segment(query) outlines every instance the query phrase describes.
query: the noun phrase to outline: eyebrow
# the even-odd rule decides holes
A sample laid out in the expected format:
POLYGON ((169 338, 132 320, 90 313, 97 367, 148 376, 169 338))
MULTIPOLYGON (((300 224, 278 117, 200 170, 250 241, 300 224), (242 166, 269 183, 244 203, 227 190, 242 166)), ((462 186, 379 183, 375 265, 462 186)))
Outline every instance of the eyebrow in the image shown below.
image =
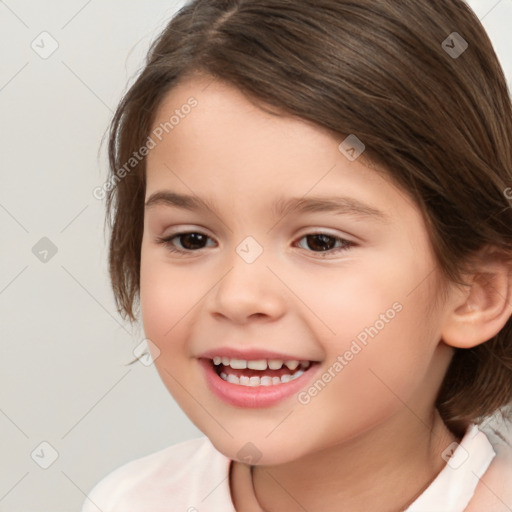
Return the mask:
MULTIPOLYGON (((340 196, 336 197, 280 198, 272 205, 272 213, 277 217, 284 217, 292 212, 301 213, 319 213, 326 212, 341 215, 351 215, 363 218, 370 218, 382 222, 389 221, 389 216, 382 211, 351 197, 340 196)), ((147 200, 145 204, 146 211, 157 205, 162 205, 194 211, 209 211, 218 216, 217 210, 212 202, 192 195, 180 194, 170 191, 164 190, 153 193, 147 200)))

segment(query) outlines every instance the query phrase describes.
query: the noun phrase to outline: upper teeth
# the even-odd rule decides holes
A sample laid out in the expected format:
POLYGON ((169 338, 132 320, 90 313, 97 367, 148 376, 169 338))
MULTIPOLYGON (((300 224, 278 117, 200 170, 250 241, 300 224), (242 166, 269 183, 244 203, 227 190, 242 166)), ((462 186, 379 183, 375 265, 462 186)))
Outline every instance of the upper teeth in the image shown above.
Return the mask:
POLYGON ((272 370, 278 370, 284 365, 291 370, 295 370, 300 365, 305 369, 310 363, 306 361, 291 360, 287 361, 277 360, 268 360, 264 359, 258 360, 244 360, 225 357, 215 356, 213 359, 214 364, 217 365, 223 364, 225 366, 229 366, 234 369, 246 369, 246 368, 263 371, 268 368, 272 370))

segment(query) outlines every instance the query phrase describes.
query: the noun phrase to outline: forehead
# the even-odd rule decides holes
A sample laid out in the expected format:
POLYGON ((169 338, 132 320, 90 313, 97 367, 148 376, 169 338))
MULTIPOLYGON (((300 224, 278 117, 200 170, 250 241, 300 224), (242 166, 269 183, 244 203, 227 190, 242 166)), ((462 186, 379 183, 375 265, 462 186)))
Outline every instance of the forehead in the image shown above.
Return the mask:
POLYGON ((311 195, 349 196, 366 203, 383 203, 382 199, 389 198, 388 205, 381 204, 380 210, 397 209, 397 199, 413 208, 414 204, 381 173, 374 170, 362 156, 352 162, 338 149, 343 138, 324 128, 296 117, 275 114, 262 110, 259 105, 233 86, 218 79, 203 75, 196 75, 183 80, 168 93, 158 108, 152 128, 152 133, 159 132, 161 139, 149 153, 147 163, 147 198, 163 188, 191 196, 200 196, 206 201, 217 196, 232 201, 241 196, 247 204, 253 196, 260 195, 279 207, 285 196, 299 198, 311 195))
MULTIPOLYGON (((157 110, 152 130, 164 129, 163 138, 170 139, 167 135, 173 135, 175 139, 185 132, 196 139, 197 145, 216 144, 224 149, 228 146, 234 151, 245 146, 248 141, 253 147, 259 143, 269 145, 281 146, 281 154, 292 146, 295 152, 302 152, 302 148, 318 147, 318 151, 336 145, 336 137, 334 133, 309 121, 290 115, 272 106, 262 104, 225 81, 203 75, 193 75, 182 80, 165 96, 157 110)), ((265 158, 263 153, 259 158, 265 158)))

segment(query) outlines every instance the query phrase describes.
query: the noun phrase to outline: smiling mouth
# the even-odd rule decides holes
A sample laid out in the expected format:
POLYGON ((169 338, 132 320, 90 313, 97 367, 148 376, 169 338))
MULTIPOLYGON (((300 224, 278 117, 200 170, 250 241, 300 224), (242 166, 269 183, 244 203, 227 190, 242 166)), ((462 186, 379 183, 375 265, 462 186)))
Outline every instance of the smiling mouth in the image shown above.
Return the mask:
POLYGON ((278 386, 297 379, 310 369, 314 362, 293 360, 288 361, 260 359, 258 360, 244 360, 218 356, 210 360, 218 376, 225 381, 236 385, 249 387, 270 386, 278 386))

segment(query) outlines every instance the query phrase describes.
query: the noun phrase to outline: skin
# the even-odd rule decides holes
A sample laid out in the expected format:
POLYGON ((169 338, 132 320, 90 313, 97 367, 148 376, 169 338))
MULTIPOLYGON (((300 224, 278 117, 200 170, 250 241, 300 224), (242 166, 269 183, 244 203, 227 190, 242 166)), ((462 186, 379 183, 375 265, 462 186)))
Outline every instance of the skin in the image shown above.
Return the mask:
MULTIPOLYGON (((342 138, 303 120, 268 114, 231 86, 210 77, 193 76, 170 91, 156 112, 155 127, 164 122, 193 95, 199 103, 148 155, 146 199, 159 190, 167 190, 210 200, 216 207, 216 214, 159 204, 146 209, 141 254, 140 299, 145 334, 160 351, 155 364, 167 388, 192 421, 233 464, 230 482, 235 509, 246 511, 237 452, 249 441, 262 453, 252 478, 259 508, 268 511, 339 510, 340 505, 353 512, 372 510, 391 511, 406 508, 428 485, 445 465, 441 452, 458 438, 446 428, 433 404, 455 347, 484 341, 489 332, 498 332, 510 314, 503 305, 486 324, 478 315, 478 293, 470 308, 471 290, 448 285, 446 297, 440 295, 441 280, 421 212, 407 196, 361 158, 351 162, 337 149, 342 138), (397 301, 403 308, 307 405, 300 404, 295 395, 269 408, 247 409, 226 404, 209 390, 197 358, 205 351, 225 346, 276 350, 296 355, 301 359, 320 361, 319 375, 327 371, 363 329, 371 325, 397 301), (274 216, 271 205, 279 198, 347 195, 383 212, 386 220, 319 212, 274 216), (156 239, 191 230, 209 236, 202 249, 183 255, 174 253, 156 239), (338 253, 320 252, 307 243, 306 235, 322 233, 354 243, 338 253), (260 257, 250 265, 236 253, 236 247, 249 235, 264 249, 260 257)), ((509 281, 499 282, 505 298, 509 297, 509 281)), ((174 239, 174 245, 180 249, 184 239, 174 239)))

